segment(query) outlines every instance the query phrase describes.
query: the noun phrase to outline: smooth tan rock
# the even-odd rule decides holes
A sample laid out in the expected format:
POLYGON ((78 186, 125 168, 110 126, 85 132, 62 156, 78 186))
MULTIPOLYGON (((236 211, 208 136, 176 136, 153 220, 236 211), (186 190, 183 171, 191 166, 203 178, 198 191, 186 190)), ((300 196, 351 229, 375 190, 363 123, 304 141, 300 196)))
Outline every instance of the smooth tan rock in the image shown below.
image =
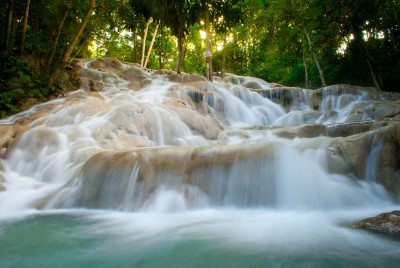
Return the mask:
POLYGON ((400 211, 391 211, 393 212, 383 213, 376 216, 368 218, 355 223, 353 226, 354 228, 358 228, 366 230, 377 233, 393 235, 398 239, 400 239, 400 211))
POLYGON ((279 137, 292 139, 297 137, 300 138, 311 138, 321 136, 326 136, 327 134, 327 130, 325 125, 313 124, 306 124, 301 126, 293 127, 285 127, 274 131, 274 134, 278 136, 279 137))
POLYGON ((21 104, 21 108, 23 111, 27 110, 33 106, 39 103, 39 100, 36 98, 29 98, 25 100, 24 101, 22 105, 21 104))
POLYGON ((204 77, 200 75, 196 74, 184 74, 186 73, 176 74, 174 73, 169 76, 170 81, 182 83, 187 83, 201 81, 206 81, 208 80, 204 77))
POLYGON ((142 89, 142 86, 140 82, 129 82, 128 85, 128 89, 132 90, 137 91, 142 89))
POLYGON ((113 71, 118 70, 120 71, 124 69, 124 67, 122 63, 117 59, 113 58, 103 58, 95 60, 90 64, 90 66, 91 68, 96 69, 103 71, 113 71))
POLYGON ((262 86, 258 82, 253 80, 253 82, 251 79, 250 81, 246 81, 241 85, 244 87, 252 89, 262 89, 262 86))
POLYGON ((141 81, 149 78, 149 75, 139 67, 131 66, 131 67, 125 70, 121 73, 121 77, 126 80, 132 82, 139 82, 141 81))
POLYGON ((329 150, 333 152, 329 157, 328 162, 331 172, 349 174, 358 179, 372 179, 366 178, 367 162, 368 158, 374 149, 377 150, 376 163, 376 174, 373 174, 377 182, 381 183, 394 198, 400 198, 400 124, 393 124, 355 135, 332 140, 329 150))
MULTIPOLYGON (((144 148, 136 149, 132 151, 118 152, 112 151, 100 152, 92 156, 83 166, 81 170, 82 187, 78 195, 78 202, 80 206, 94 208, 108 208, 117 207, 126 202, 125 195, 129 183, 135 183, 135 194, 130 197, 135 200, 127 200, 134 205, 143 206, 151 197, 153 192, 161 185, 165 184, 182 185, 191 185, 206 193, 211 199, 218 199, 220 195, 214 185, 211 174, 223 170, 228 171, 234 168, 236 164, 251 162, 257 159, 268 159, 274 162, 274 144, 249 144, 247 145, 211 146, 199 147, 178 147, 144 148)), ((226 183, 227 177, 223 177, 221 183, 226 183)))
POLYGON ((12 148, 15 143, 23 133, 29 129, 29 127, 18 124, 8 124, 4 125, 0 125, 0 158, 1 158, 5 157, 8 150, 12 148))
POLYGON ((199 134, 210 140, 217 140, 218 136, 223 128, 215 119, 210 117, 206 117, 192 110, 185 108, 177 107, 172 108, 177 112, 182 120, 195 134, 199 134))
POLYGON ((392 117, 396 116, 400 114, 400 100, 396 100, 390 102, 380 103, 375 105, 370 109, 372 109, 371 113, 373 118, 378 119, 386 117, 392 117))
POLYGON ((84 104, 85 102, 84 111, 84 112, 86 116, 90 116, 108 111, 112 108, 112 106, 104 101, 104 100, 97 97, 93 97, 89 96, 85 99, 84 104))
POLYGON ((227 74, 223 79, 224 82, 226 83, 230 83, 235 85, 239 85, 241 83, 239 79, 236 75, 231 75, 227 74))
POLYGON ((358 122, 344 123, 328 125, 326 128, 327 128, 327 132, 330 137, 345 137, 369 131, 372 127, 374 121, 366 121, 362 122, 358 122))

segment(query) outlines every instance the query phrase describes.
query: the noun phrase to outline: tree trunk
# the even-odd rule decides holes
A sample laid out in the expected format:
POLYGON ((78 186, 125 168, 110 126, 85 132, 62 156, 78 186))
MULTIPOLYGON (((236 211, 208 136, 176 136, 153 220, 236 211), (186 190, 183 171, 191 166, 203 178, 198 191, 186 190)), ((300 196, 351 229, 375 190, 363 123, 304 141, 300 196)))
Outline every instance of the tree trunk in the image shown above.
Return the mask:
POLYGON ((303 61, 304 65, 305 77, 305 88, 310 88, 310 83, 308 71, 308 66, 306 60, 305 53, 303 50, 303 61))
POLYGON ((9 0, 8 8, 7 13, 7 18, 6 33, 4 39, 4 48, 6 53, 9 53, 11 50, 11 45, 10 43, 12 28, 13 14, 14 10, 15 0, 9 0))
POLYGON ((144 34, 142 42, 142 48, 141 63, 141 67, 144 68, 145 52, 146 42, 148 30, 149 26, 152 21, 152 17, 150 17, 147 22, 146 25, 144 32, 144 34))
POLYGON ((137 27, 138 23, 137 20, 135 20, 132 31, 133 33, 133 62, 137 63, 137 27))
POLYGON ((79 40, 80 40, 87 25, 89 21, 95 6, 95 0, 91 0, 90 6, 88 12, 87 12, 85 17, 73 40, 67 51, 64 55, 62 62, 64 64, 69 61, 71 54, 72 56, 73 51, 78 44, 79 40))
POLYGON ((156 35, 157 35, 157 31, 159 26, 159 22, 156 26, 155 30, 154 30, 150 46, 146 56, 146 58, 143 68, 146 68, 147 66, 148 61, 152 50, 156 35))
MULTIPOLYGON (((69 60, 75 48, 78 44, 89 21, 95 6, 95 0, 91 0, 89 9, 88 10, 84 19, 73 40, 68 49, 64 55, 61 61, 61 65, 65 65, 69 60)), ((55 68, 57 69, 52 73, 50 80, 50 83, 53 83, 59 72, 59 68, 55 68)))
POLYGON ((120 15, 124 20, 125 18, 125 9, 124 0, 119 0, 119 11, 120 15))
POLYGON ((181 26, 180 27, 178 30, 178 54, 176 66, 176 71, 179 75, 182 71, 183 67, 183 55, 184 57, 183 47, 184 39, 183 30, 181 26))
POLYGON ((29 13, 30 5, 30 0, 27 0, 26 3, 24 15, 23 20, 22 30, 21 37, 19 52, 19 55, 22 56, 24 51, 26 35, 27 25, 29 13))
POLYGON ((325 81, 323 71, 321 67, 320 66, 319 62, 315 53, 313 50, 311 40, 307 30, 304 27, 304 31, 306 35, 308 42, 309 46, 309 50, 312 55, 314 61, 316 66, 319 73, 321 84, 323 87, 327 86, 326 82, 325 81))
POLYGON ((59 26, 56 33, 56 36, 52 50, 49 58, 47 67, 49 71, 53 60, 58 44, 59 38, 61 34, 62 29, 68 15, 70 10, 70 5, 72 1, 70 1, 70 2, 65 10, 59 26))
POLYGON ((373 70, 371 63, 369 59, 366 60, 370 70, 371 75, 374 85, 376 89, 381 90, 377 77, 374 71, 373 70))
POLYGON ((225 74, 226 57, 227 50, 226 45, 226 32, 224 33, 223 46, 223 55, 221 71, 221 78, 224 78, 225 74))
POLYGON ((377 76, 373 69, 372 62, 373 64, 374 60, 365 44, 363 33, 358 26, 354 23, 352 23, 352 24, 354 39, 356 43, 358 50, 362 50, 358 53, 363 53, 366 58, 366 61, 368 65, 373 83, 375 88, 379 90, 381 89, 378 81, 377 76))
POLYGON ((163 69, 164 68, 163 65, 163 53, 162 49, 163 45, 164 34, 163 27, 164 29, 163 25, 161 25, 160 34, 161 35, 160 40, 160 45, 158 49, 156 50, 158 50, 159 58, 159 69, 163 69))
POLYGON ((206 51, 205 55, 206 65, 206 76, 207 80, 212 81, 212 53, 211 49, 210 30, 209 14, 208 5, 208 1, 205 1, 205 22, 206 42, 206 51))

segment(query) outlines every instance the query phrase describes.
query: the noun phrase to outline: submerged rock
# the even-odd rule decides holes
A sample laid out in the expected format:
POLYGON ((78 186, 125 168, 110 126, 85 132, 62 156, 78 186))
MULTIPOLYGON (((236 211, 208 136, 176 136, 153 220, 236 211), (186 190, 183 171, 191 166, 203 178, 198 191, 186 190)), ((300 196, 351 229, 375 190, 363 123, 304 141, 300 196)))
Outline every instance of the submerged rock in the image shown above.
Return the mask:
POLYGON ((362 229, 378 233, 394 235, 396 237, 400 239, 400 211, 391 211, 393 212, 383 213, 375 217, 368 218, 360 221, 354 224, 353 227, 362 229))

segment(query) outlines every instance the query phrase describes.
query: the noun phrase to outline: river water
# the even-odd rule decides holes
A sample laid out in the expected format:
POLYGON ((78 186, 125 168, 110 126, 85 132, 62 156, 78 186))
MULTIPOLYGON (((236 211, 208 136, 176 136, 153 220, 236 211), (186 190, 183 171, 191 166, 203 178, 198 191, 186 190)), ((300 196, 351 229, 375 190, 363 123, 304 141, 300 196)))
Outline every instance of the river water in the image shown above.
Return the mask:
MULTIPOLYGON (((106 87, 97 97, 89 96, 81 90, 73 93, 68 97, 37 106, 26 112, 0 122, 7 125, 51 107, 51 113, 31 123, 31 127, 7 153, 0 172, 5 190, 0 192, 0 267, 397 267, 400 262, 400 241, 351 228, 354 221, 399 207, 375 180, 373 167, 380 142, 368 157, 369 173, 364 180, 329 172, 324 145, 333 138, 325 137, 285 139, 273 135, 273 130, 284 125, 300 125, 306 123, 304 114, 310 111, 306 94, 297 107, 287 110, 256 93, 242 87, 218 83, 208 86, 208 97, 193 94, 187 89, 162 77, 155 78, 141 91, 127 90, 127 81, 113 74, 91 70, 106 87), (168 104, 180 102, 191 108, 182 111, 168 104)), ((345 107, 338 105, 338 97, 329 96, 323 100, 318 123, 344 122, 350 107, 369 100, 365 93, 353 96, 345 107), (323 119, 322 114, 329 110, 336 110, 336 118, 323 119)), ((268 83, 262 84, 268 91, 268 83)))

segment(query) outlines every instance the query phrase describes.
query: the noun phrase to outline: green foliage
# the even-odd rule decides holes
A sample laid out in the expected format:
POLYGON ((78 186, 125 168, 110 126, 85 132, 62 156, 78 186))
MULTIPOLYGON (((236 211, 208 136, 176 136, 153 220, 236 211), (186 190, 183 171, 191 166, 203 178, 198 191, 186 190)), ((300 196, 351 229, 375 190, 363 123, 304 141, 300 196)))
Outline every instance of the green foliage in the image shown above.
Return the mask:
POLYGON ((0 60, 1 64, 0 71, 0 116, 3 117, 11 113, 19 112, 21 103, 28 98, 33 98, 42 99, 55 90, 52 86, 48 85, 46 77, 32 74, 29 66, 29 62, 27 61, 5 53, 0 53, 0 60))
MULTIPOLYGON (((270 82, 276 82, 291 86, 305 86, 305 65, 312 88, 320 87, 322 82, 317 67, 318 62, 328 84, 345 83, 367 86, 378 86, 385 90, 400 91, 400 4, 398 0, 356 0, 352 1, 338 0, 169 0, 96 0, 95 8, 85 29, 71 57, 115 57, 123 61, 140 62, 143 32, 148 18, 152 16, 154 21, 150 26, 146 45, 148 49, 156 23, 161 22, 147 67, 155 69, 162 68, 181 70, 183 61, 184 71, 205 74, 205 61, 202 55, 205 49, 205 41, 199 36, 199 30, 204 30, 205 13, 209 14, 213 55, 213 70, 260 77, 270 82)), ((0 110, 4 113, 17 110, 23 100, 30 97, 44 98, 54 90, 47 82, 53 71, 57 69, 89 10, 91 0, 31 0, 27 27, 24 54, 19 51, 26 1, 15 1, 11 26, 7 23, 10 0, 0 6, 0 68, 0 110), (6 33, 10 34, 6 43, 6 33)))

